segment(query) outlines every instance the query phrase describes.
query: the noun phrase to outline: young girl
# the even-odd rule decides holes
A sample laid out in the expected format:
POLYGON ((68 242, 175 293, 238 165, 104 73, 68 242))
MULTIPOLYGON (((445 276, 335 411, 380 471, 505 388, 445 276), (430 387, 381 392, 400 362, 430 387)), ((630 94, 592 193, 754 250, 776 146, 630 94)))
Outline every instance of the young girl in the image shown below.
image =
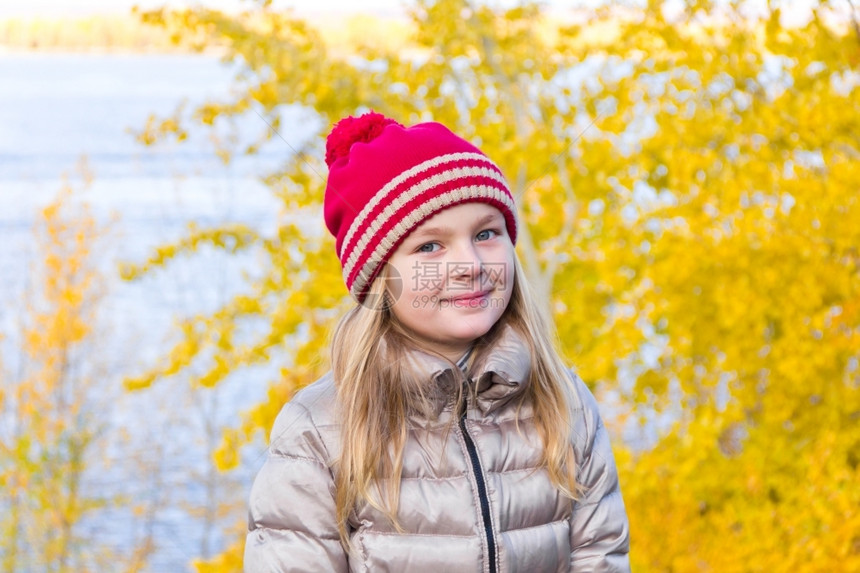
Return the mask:
POLYGON ((517 232, 516 207, 501 171, 482 152, 438 123, 423 123, 407 128, 377 113, 341 120, 328 137, 326 159, 330 169, 324 208, 326 225, 334 236, 346 286, 359 303, 340 320, 332 341, 332 371, 298 393, 284 407, 273 427, 269 455, 252 488, 244 569, 249 573, 300 571, 485 572, 628 571, 628 524, 608 437, 591 393, 577 376, 565 368, 554 348, 554 333, 534 300, 514 251, 517 232))

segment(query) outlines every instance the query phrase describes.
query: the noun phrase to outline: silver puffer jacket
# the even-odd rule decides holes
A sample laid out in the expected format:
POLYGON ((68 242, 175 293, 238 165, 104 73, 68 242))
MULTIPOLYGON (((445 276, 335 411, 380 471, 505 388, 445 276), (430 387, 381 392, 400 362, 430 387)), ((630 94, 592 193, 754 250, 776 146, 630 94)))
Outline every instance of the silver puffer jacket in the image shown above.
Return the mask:
POLYGON ((528 402, 518 409, 519 398, 527 383, 531 364, 527 347, 509 327, 485 360, 472 368, 470 381, 477 386, 477 397, 460 416, 446 397, 454 380, 448 364, 418 351, 409 356, 439 388, 439 415, 432 421, 412 419, 405 449, 398 519, 403 531, 398 532, 380 512, 364 502, 355 507, 350 535, 352 548, 348 555, 341 546, 336 524, 332 465, 341 447, 333 380, 329 374, 296 394, 280 413, 273 428, 269 456, 251 490, 249 527, 244 560, 246 573, 381 571, 416 573, 478 572, 490 573, 578 571, 599 572, 628 572, 629 532, 612 451, 593 396, 579 378, 573 375, 571 438, 579 467, 578 480, 587 490, 576 503, 560 495, 539 463, 540 439, 533 424, 528 402))

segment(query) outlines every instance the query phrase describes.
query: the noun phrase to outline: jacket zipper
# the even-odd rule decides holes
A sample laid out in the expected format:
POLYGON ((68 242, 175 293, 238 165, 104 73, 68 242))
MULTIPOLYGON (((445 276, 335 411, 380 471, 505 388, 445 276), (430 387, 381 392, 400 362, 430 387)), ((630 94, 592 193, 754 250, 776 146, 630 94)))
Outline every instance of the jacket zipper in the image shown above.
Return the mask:
POLYGON ((494 534, 493 534, 489 500, 487 493, 485 480, 478 455, 476 447, 466 427, 466 411, 465 404, 460 413, 459 424, 470 459, 472 471, 476 481, 481 510, 483 524, 487 540, 487 544, 489 556, 489 569, 490 573, 496 573, 496 550, 494 534))

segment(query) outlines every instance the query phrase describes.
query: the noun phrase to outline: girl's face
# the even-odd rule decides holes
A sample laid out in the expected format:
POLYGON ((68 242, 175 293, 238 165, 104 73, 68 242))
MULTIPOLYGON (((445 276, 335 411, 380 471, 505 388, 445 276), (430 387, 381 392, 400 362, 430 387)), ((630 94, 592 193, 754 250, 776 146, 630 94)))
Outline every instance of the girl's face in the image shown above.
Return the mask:
POLYGON ((488 332, 500 317, 509 303, 514 279, 514 249, 506 229, 504 215, 494 207, 485 203, 469 202, 445 209, 425 221, 404 240, 390 257, 386 271, 389 292, 393 299, 391 310, 401 323, 431 350, 435 350, 454 361, 464 354, 474 340, 488 332))

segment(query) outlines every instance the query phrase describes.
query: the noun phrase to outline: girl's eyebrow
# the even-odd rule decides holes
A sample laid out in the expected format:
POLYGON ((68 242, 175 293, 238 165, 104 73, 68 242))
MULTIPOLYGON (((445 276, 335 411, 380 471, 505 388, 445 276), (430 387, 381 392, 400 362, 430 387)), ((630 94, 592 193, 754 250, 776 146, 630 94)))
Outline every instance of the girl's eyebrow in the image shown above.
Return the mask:
MULTIPOLYGON (((440 226, 434 226, 432 227, 422 227, 411 234, 410 239, 418 238, 426 236, 446 236, 453 234, 454 230, 450 227, 440 226)), ((473 225, 477 227, 490 223, 501 217, 501 213, 490 213, 474 221, 473 225)))

